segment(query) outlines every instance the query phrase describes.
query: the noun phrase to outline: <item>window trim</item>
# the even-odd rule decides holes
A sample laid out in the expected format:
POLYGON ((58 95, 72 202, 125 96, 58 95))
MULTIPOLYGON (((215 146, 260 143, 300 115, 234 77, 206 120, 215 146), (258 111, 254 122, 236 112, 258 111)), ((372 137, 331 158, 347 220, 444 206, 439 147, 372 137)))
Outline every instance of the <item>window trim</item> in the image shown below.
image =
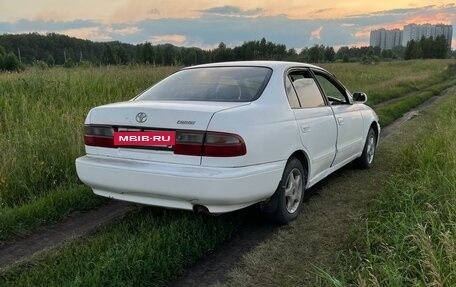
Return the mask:
POLYGON ((321 92, 324 96, 330 106, 332 105, 329 102, 328 97, 325 92, 323 88, 321 86, 316 76, 319 74, 323 75, 326 79, 334 85, 339 91, 345 97, 346 101, 345 105, 351 105, 353 104, 353 100, 351 94, 348 90, 335 76, 324 70, 316 68, 310 68, 311 72, 321 92))
POLYGON ((302 109, 302 105, 299 98, 295 88, 288 74, 286 74, 284 78, 284 88, 286 96, 287 101, 291 109, 302 109), (294 95, 296 98, 299 105, 299 107, 292 107, 289 100, 288 89, 287 91, 286 81, 288 80, 290 82, 292 90, 294 91, 294 95))
POLYGON ((307 67, 291 67, 287 69, 286 69, 284 73, 283 83, 284 85, 284 89, 287 97, 287 101, 290 105, 288 98, 286 87, 285 78, 288 78, 292 85, 293 90, 294 90, 300 106, 299 108, 291 108, 294 109, 301 109, 318 108, 322 108, 320 107, 303 107, 300 100, 297 92, 296 89, 293 84, 293 81, 290 79, 289 74, 296 71, 307 71, 312 77, 312 78, 315 82, 320 92, 320 96, 321 96, 323 100, 324 106, 330 106, 330 104, 326 96, 322 91, 320 86, 316 79, 314 74, 311 68, 307 67))

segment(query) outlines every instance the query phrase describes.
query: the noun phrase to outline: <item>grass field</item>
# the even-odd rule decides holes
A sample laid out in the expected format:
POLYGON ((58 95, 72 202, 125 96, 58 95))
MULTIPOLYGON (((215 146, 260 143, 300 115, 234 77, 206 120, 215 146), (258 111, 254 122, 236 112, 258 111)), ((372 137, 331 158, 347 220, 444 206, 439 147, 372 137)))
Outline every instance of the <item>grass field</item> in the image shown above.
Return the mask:
POLYGON ((278 232, 244 255, 241 266, 231 271, 225 286, 332 286, 336 287, 351 286, 456 286, 456 239, 455 235, 456 219, 456 148, 454 140, 456 136, 456 90, 454 87, 442 102, 403 125, 399 131, 382 141, 377 152, 376 162, 372 168, 363 172, 349 167, 326 182, 314 199, 310 199, 303 209, 304 213, 283 232, 278 232))
POLYGON ((397 98, 393 98, 392 100, 388 100, 387 104, 379 106, 374 106, 374 109, 378 115, 381 120, 381 124, 385 126, 388 125, 396 119, 402 116, 406 112, 422 103, 428 99, 434 96, 438 95, 444 90, 448 88, 452 87, 456 85, 456 79, 453 74, 453 76, 442 82, 431 85, 411 94, 406 95, 408 96, 397 98))
MULTIPOLYGON (((31 231, 35 228, 61 219, 73 210, 89 209, 102 204, 104 200, 92 195, 89 189, 80 184, 75 174, 74 159, 83 153, 82 133, 84 116, 91 107, 110 102, 129 99, 142 90, 177 69, 175 68, 126 67, 106 67, 87 69, 68 69, 58 68, 41 71, 31 69, 21 74, 0 74, 0 134, 0 149, 8 152, 0 154, 0 242, 31 231)), ((147 208, 139 213, 109 227, 82 242, 77 242, 43 258, 37 266, 25 264, 0 277, 1 281, 12 286, 19 282, 23 285, 65 285, 67 278, 76 278, 70 285, 89 285, 95 282, 106 282, 106 276, 116 275, 118 285, 142 282, 164 282, 174 277, 182 267, 203 254, 231 235, 236 226, 236 220, 229 216, 218 218, 203 218, 184 212, 163 211, 147 208), (136 268, 125 267, 120 262, 137 262, 136 268), (108 248, 105 242, 113 242, 108 248)), ((378 109, 382 120, 390 121, 453 83, 447 68, 450 60, 433 60, 384 63, 374 66, 357 64, 333 64, 324 66, 338 76, 351 91, 370 91, 370 102, 374 105, 393 98, 398 99, 378 109), (433 87, 430 91, 415 91, 421 87, 426 90, 429 85, 433 87), (405 98, 400 97, 406 93, 411 93, 405 98)))
POLYGON ((0 74, 0 149, 7 152, 0 153, 0 242, 14 235, 27 233, 34 228, 61 219, 73 210, 90 209, 105 202, 102 198, 95 197, 87 187, 82 186, 76 175, 74 161, 79 156, 83 154, 83 123, 88 110, 92 107, 102 104, 129 99, 152 84, 176 70, 172 67, 161 68, 139 67, 106 67, 89 69, 70 69, 58 68, 46 70, 29 69, 19 74, 0 74))
POLYGON ((351 285, 362 286, 456 286, 456 141, 456 93, 441 105, 440 109, 429 115, 420 124, 425 126, 417 129, 419 134, 400 150, 393 172, 389 177, 382 192, 377 198, 371 210, 364 218, 356 233, 356 244, 342 258, 341 262, 342 274, 339 279, 327 277, 333 286, 351 285))
POLYGON ((150 208, 146 208, 138 213, 134 214, 123 220, 101 230, 94 236, 70 244, 48 254, 38 262, 32 262, 12 269, 5 274, 0 274, 0 286, 161 286, 170 280, 179 276, 183 266, 190 264, 229 237, 235 228, 236 221, 231 216, 211 217, 184 212, 150 208))
POLYGON ((368 94, 368 105, 374 105, 393 98, 399 97, 407 93, 422 90, 440 82, 444 79, 449 79, 456 71, 446 69, 448 64, 455 62, 450 60, 430 60, 428 61, 402 61, 382 63, 375 65, 362 65, 358 63, 340 64, 322 64, 321 66, 325 68, 337 76, 346 86, 352 92, 364 92, 368 94))
POLYGON ((0 154, 0 201, 3 206, 11 207, 21 205, 37 198, 58 186, 77 183, 74 164, 75 158, 83 153, 82 133, 85 116, 91 107, 116 101, 128 100, 147 87, 176 70, 176 68, 164 68, 156 69, 145 67, 108 67, 88 69, 66 69, 60 68, 45 70, 30 69, 20 74, 0 74, 0 107, 1 111, 0 126, 0 148, 9 152, 0 154))

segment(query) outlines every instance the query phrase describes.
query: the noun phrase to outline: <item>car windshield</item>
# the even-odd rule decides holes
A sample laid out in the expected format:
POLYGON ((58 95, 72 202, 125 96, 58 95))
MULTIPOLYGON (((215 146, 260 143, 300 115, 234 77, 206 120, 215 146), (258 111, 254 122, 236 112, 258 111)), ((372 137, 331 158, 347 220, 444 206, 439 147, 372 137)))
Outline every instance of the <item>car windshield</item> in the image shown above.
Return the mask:
POLYGON ((246 102, 255 100, 260 96, 271 76, 272 70, 265 67, 207 67, 205 68, 193 68, 179 71, 150 88, 140 95, 134 100, 155 101, 165 100, 180 101, 210 101, 233 102, 246 102))

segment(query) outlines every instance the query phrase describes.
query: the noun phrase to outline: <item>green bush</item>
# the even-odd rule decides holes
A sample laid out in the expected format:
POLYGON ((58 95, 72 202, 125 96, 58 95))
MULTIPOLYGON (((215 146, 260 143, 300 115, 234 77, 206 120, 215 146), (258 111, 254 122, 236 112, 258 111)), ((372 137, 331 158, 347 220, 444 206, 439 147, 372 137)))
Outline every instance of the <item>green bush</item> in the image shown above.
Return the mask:
POLYGON ((5 71, 20 71, 24 70, 24 67, 13 53, 3 54, 0 51, 0 70, 5 71))

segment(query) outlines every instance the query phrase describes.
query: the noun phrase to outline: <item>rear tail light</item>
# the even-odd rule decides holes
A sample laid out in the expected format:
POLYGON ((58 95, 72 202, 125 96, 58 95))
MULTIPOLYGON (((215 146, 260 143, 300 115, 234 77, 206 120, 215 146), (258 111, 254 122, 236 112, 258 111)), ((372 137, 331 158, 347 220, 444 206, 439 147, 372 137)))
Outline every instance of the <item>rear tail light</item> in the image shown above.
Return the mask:
POLYGON ((210 132, 180 131, 176 131, 176 144, 174 147, 174 153, 184 155, 206 156, 213 157, 231 157, 246 155, 246 147, 242 138, 238 135, 226 133, 214 132, 210 132))
POLYGON ((246 148, 245 144, 243 140, 240 136, 234 134, 211 132, 207 132, 203 146, 202 156, 219 157, 228 157, 241 156, 246 154, 246 148))
POLYGON ((188 155, 201 156, 202 152, 202 147, 205 133, 196 131, 176 131, 176 140, 174 148, 174 154, 188 155))
POLYGON ((106 126, 99 126, 85 125, 85 129, 84 140, 85 145, 94 146, 114 148, 114 141, 113 137, 114 133, 114 129, 112 127, 106 126))
MULTIPOLYGON (((176 142, 173 148, 174 154, 198 156, 219 157, 231 157, 246 155, 246 145, 242 138, 238 135, 229 133, 196 131, 178 131, 176 133, 176 142)), ((114 144, 114 128, 109 126, 86 125, 85 128, 84 141, 85 145, 112 148, 117 148, 114 144)), ((141 148, 139 145, 134 148, 141 148)))

